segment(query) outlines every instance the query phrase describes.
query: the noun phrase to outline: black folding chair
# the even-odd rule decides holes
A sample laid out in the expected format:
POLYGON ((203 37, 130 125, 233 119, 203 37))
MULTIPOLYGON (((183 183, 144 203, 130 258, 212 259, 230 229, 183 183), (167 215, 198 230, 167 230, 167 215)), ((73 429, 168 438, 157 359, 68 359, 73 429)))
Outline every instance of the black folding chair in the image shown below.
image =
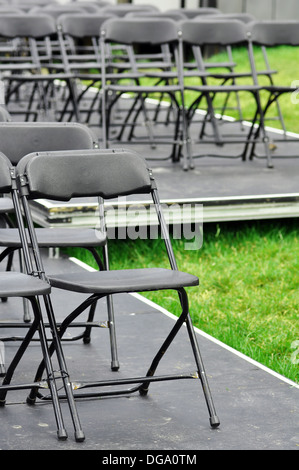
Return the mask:
POLYGON ((179 63, 182 59, 181 38, 178 33, 177 23, 169 18, 126 17, 107 20, 103 25, 101 32, 102 82, 103 147, 115 146, 117 141, 124 145, 147 145, 148 149, 154 149, 146 154, 147 159, 171 159, 174 163, 182 159, 183 168, 187 171, 190 154, 184 100, 184 86, 179 63), (167 122, 165 118, 157 119, 157 110, 161 112, 160 99, 168 100, 168 107, 164 106, 167 114, 171 106, 173 118, 167 122), (107 57, 105 53, 107 46, 127 45, 128 54, 124 55, 121 49, 119 58, 116 51, 107 57), (127 107, 122 116, 118 113, 114 118, 113 113, 119 102, 127 103, 127 107), (158 158, 155 150, 158 145, 166 148, 165 154, 158 158), (152 49, 144 55, 143 48, 152 49), (130 100, 122 100, 126 95, 130 100))
MULTIPOLYGON (((0 148, 9 158, 14 167, 24 155, 32 152, 66 150, 94 149, 97 145, 92 132, 86 126, 76 123, 61 123, 45 122, 37 123, 33 122, 27 123, 11 122, 7 123, 0 123, 0 148)), ((109 264, 105 233, 92 227, 53 227, 49 228, 37 227, 36 232, 40 247, 47 249, 63 249, 71 247, 80 247, 90 252, 94 258, 99 269, 109 269, 109 264)), ((111 351, 111 368, 115 370, 119 369, 112 298, 107 297, 108 322, 94 322, 95 304, 91 308, 86 328, 79 335, 70 337, 69 340, 83 339, 84 343, 90 343, 91 327, 109 328, 111 351)), ((8 256, 9 263, 7 269, 12 269, 12 254, 21 248, 21 242, 17 228, 0 228, 0 245, 4 250, 0 256, 0 262, 8 256)), ((30 316, 25 303, 24 322, 30 322, 30 316)), ((11 327, 21 327, 20 323, 0 324, 0 326, 11 327)))
MULTIPOLYGON (((254 45, 266 49, 284 45, 294 47, 299 46, 299 21, 255 21, 248 24, 248 38, 253 74, 256 83, 258 83, 259 71, 254 53, 254 45)), ((298 139, 287 134, 283 121, 283 117, 278 114, 281 124, 282 136, 276 133, 268 133, 268 139, 270 143, 271 155, 271 162, 273 158, 298 158, 298 153, 297 149, 298 139), (283 143, 283 152, 279 148, 279 143, 283 143), (291 142, 297 144, 292 146, 291 142)), ((271 109, 279 104, 279 100, 282 95, 296 93, 298 89, 297 83, 281 83, 277 77, 274 84, 273 80, 269 85, 263 85, 263 89, 267 94, 263 106, 264 119, 274 120, 272 116, 268 118, 269 113, 271 109)), ((258 158, 268 158, 267 154, 263 153, 254 142, 249 153, 249 159, 258 158)), ((262 132, 261 123, 257 123, 258 125, 257 129, 252 128, 252 135, 258 140, 262 132)), ((294 77, 295 82, 298 77, 294 77)), ((279 63, 277 67, 279 71, 279 63)))
MULTIPOLYGON (((72 396, 72 392, 68 384, 68 378, 65 372, 60 374, 53 370, 51 356, 48 349, 48 339, 46 334, 41 304, 51 292, 50 284, 45 279, 41 279, 37 273, 36 267, 30 254, 21 214, 19 210, 15 172, 15 170, 4 154, 0 153, 0 189, 2 193, 11 193, 16 209, 18 223, 18 227, 25 255, 26 273, 16 272, 0 272, 0 296, 9 298, 14 297, 26 298, 31 304, 34 315, 34 319, 26 335, 22 341, 8 368, 0 388, 0 407, 5 405, 7 393, 12 391, 44 388, 49 389, 53 406, 56 421, 58 438, 64 440, 68 437, 64 424, 58 396, 57 385, 57 380, 62 379, 65 391, 70 398, 69 402, 71 405, 72 416, 76 427, 76 436, 79 441, 84 440, 84 435, 82 431, 72 396), (17 370, 18 365, 25 354, 36 332, 38 334, 46 371, 46 378, 30 383, 15 383, 17 370)), ((56 341, 57 331, 54 317, 49 315, 49 320, 54 339, 55 349, 59 348, 59 341, 56 341)), ((61 371, 66 371, 65 363, 63 355, 60 350, 58 356, 61 371)))
POLYGON ((76 113, 76 97, 73 89, 72 76, 64 73, 54 73, 55 69, 51 47, 51 36, 56 34, 56 22, 50 15, 32 15, 28 13, 23 15, 4 15, 0 17, 0 36, 2 50, 6 42, 6 53, 0 56, 0 70, 5 87, 5 101, 10 114, 25 115, 25 120, 44 118, 50 112, 55 80, 65 84, 65 88, 70 95, 73 106, 76 113))
MULTIPOLYGON (((66 317, 60 325, 59 334, 61 338, 74 320, 90 305, 100 299, 113 294, 163 290, 175 290, 178 294, 178 300, 181 304, 182 312, 156 354, 153 354, 153 360, 145 376, 126 379, 76 383, 75 397, 118 395, 138 392, 142 395, 146 395, 151 382, 156 381, 197 378, 201 381, 209 413, 211 426, 215 428, 219 425, 207 379, 189 312, 187 294, 185 288, 198 285, 198 277, 179 271, 176 262, 153 175, 147 166, 145 160, 133 151, 115 149, 68 152, 36 153, 25 156, 17 166, 20 185, 20 195, 29 230, 34 233, 28 202, 32 198, 47 198, 66 201, 75 196, 98 197, 108 200, 121 196, 140 194, 151 195, 161 229, 161 236, 164 241, 170 265, 169 269, 161 268, 142 268, 96 272, 83 271, 83 272, 48 275, 48 279, 53 287, 63 290, 69 294, 73 292, 86 294, 86 299, 66 317), (165 375, 156 375, 156 370, 162 358, 184 324, 188 335, 197 371, 193 373, 165 375), (136 384, 133 388, 82 394, 79 389, 121 385, 136 384)), ((30 395, 30 399, 45 398, 34 389, 30 395)), ((37 373, 37 377, 41 376, 44 367, 42 363, 37 373)), ((39 256, 40 269, 43 270, 42 261, 39 256)), ((141 359, 140 353, 138 359, 139 363, 141 359)))
MULTIPOLYGON (((211 72, 205 65, 203 59, 202 48, 209 46, 234 47, 244 45, 250 58, 247 39, 247 29, 243 22, 236 20, 219 21, 215 20, 206 20, 202 21, 196 20, 188 20, 180 22, 180 26, 184 43, 193 51, 194 59, 197 69, 183 71, 185 82, 184 90, 193 96, 188 105, 187 119, 190 129, 193 123, 198 130, 198 137, 192 138, 192 144, 198 144, 198 150, 193 152, 193 158, 207 156, 207 155, 226 158, 240 158, 245 161, 247 157, 247 147, 254 140, 251 130, 258 121, 261 131, 258 140, 264 145, 268 166, 271 166, 270 152, 268 146, 268 138, 265 130, 264 117, 260 95, 261 87, 254 80, 252 73, 249 84, 238 82, 238 78, 243 79, 245 74, 227 71, 211 72), (225 122, 218 120, 215 110, 215 100, 217 96, 245 92, 250 96, 255 107, 251 124, 248 128, 239 129, 234 122, 225 121, 227 130, 219 126, 225 122), (199 126, 197 110, 201 110, 202 106, 206 101, 207 111, 199 126), (229 144, 229 152, 224 152, 222 148, 225 144, 229 144), (190 77, 198 82, 189 82, 190 77), (210 80, 220 80, 215 83, 210 80), (202 146, 209 143, 209 147, 202 146), (209 133, 206 129, 209 124, 209 133), (221 152, 217 151, 221 147, 221 152)), ((248 77, 247 71, 244 78, 248 77)), ((191 135, 191 129, 188 134, 191 135)))
POLYGON ((77 116, 74 116, 74 110, 72 106, 69 110, 69 100, 66 100, 61 115, 61 120, 68 115, 68 121, 79 116, 80 122, 98 126, 101 121, 101 70, 102 66, 99 39, 101 26, 107 19, 112 17, 112 15, 98 14, 88 14, 84 13, 79 15, 70 13, 61 15, 57 21, 57 28, 58 40, 61 57, 61 67, 64 72, 72 74, 76 85, 77 116), (95 123, 90 119, 95 113, 99 115, 100 119, 95 123))

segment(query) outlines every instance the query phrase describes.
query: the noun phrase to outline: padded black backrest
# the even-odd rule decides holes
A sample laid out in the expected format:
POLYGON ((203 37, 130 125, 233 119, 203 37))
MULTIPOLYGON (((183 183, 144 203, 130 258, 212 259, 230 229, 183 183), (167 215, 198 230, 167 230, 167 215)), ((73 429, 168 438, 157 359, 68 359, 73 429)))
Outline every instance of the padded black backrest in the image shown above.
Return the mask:
POLYGON ((299 21, 257 21, 253 22, 248 25, 248 30, 252 41, 257 44, 266 46, 287 45, 291 45, 295 46, 299 45, 299 21))
POLYGON ((88 197, 99 196, 107 199, 132 194, 149 193, 151 189, 151 181, 145 160, 134 151, 121 150, 93 150, 66 152, 47 152, 30 154, 24 157, 17 166, 17 173, 26 175, 30 191, 29 198, 42 198, 66 201, 74 197, 88 197))
POLYGON ((11 182, 11 178, 10 169, 11 165, 9 160, 4 154, 0 152, 0 193, 9 193, 11 190, 11 186, 12 186, 11 182))
POLYGON ((219 21, 210 19, 211 20, 201 20, 197 19, 196 21, 192 20, 187 20, 180 22, 180 26, 182 33, 183 41, 190 44, 202 46, 205 45, 221 45, 223 46, 244 43, 247 39, 246 28, 243 22, 236 20, 219 21))
POLYGON ((95 144, 93 135, 87 126, 76 123, 33 122, 0 122, 0 151, 6 155, 15 166, 23 156, 33 152, 67 150, 71 150, 90 149, 94 148, 95 144))
POLYGON ((56 27, 55 20, 48 15, 32 15, 28 14, 24 15, 4 15, 2 18, 0 14, 0 37, 12 38, 17 37, 24 37, 41 38, 49 36, 56 33, 56 27))
POLYGON ((69 14, 64 14, 59 17, 58 22, 62 29, 63 33, 67 34, 73 37, 79 38, 90 37, 99 37, 101 27, 104 22, 115 15, 93 14, 94 15, 86 14, 79 15, 69 14))
POLYGON ((106 40, 122 44, 162 44, 178 41, 178 31, 176 22, 171 19, 167 18, 160 19, 156 18, 135 17, 133 18, 119 18, 107 20, 103 25, 102 29, 105 33, 106 40))

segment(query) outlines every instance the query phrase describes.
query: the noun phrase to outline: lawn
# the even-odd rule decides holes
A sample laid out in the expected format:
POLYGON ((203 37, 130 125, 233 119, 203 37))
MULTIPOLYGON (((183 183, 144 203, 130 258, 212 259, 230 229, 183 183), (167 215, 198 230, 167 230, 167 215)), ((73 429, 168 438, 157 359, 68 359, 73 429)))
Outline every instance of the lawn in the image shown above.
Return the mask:
MULTIPOLYGON (((289 86, 293 84, 299 88, 299 65, 298 60, 299 48, 288 46, 279 46, 275 47, 267 48, 267 56, 270 68, 276 72, 273 76, 274 83, 289 86)), ((279 98, 279 103, 284 119, 285 126, 288 131, 299 133, 299 93, 295 92, 296 93, 284 94, 279 98)), ((236 64, 235 72, 245 72, 250 70, 248 56, 245 48, 240 47, 233 50, 233 57, 237 65, 236 64)), ((242 105, 242 111, 244 119, 249 121, 253 117, 256 105, 254 100, 250 93, 244 92, 239 93, 242 105)), ((254 52, 257 70, 265 70, 265 64, 261 48, 255 47, 254 52)), ((205 62, 224 62, 227 58, 226 53, 219 53, 207 58, 205 62)), ((273 117, 277 118, 277 108, 274 103, 267 114, 267 118, 273 117)), ((267 125, 281 129, 280 123, 276 119, 267 121, 267 125)), ((237 79, 237 84, 252 84, 252 78, 237 79)), ((260 85, 269 85, 269 79, 260 75, 259 80, 260 85)), ((239 119, 238 112, 228 109, 225 114, 239 119)), ((228 106, 235 107, 236 101, 232 94, 228 106)), ((186 105, 188 106, 192 100, 192 94, 186 94, 186 105)), ((219 106, 223 101, 223 97, 216 99, 214 103, 219 106)), ((262 102, 265 103, 268 95, 265 91, 262 95, 262 102)), ((208 83, 213 84, 220 83, 211 79, 208 83)))

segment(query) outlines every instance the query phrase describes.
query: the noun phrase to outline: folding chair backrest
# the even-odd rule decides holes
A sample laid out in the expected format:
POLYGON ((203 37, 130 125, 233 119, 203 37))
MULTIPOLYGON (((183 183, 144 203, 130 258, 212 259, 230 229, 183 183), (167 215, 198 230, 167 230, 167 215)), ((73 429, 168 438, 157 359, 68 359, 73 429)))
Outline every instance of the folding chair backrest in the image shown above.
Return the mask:
POLYGON ((201 15, 194 18, 193 19, 194 21, 201 20, 218 20, 216 21, 230 20, 232 19, 241 21, 247 24, 248 23, 255 21, 255 17, 252 15, 248 13, 220 13, 222 14, 212 15, 205 15, 207 16, 201 15))
POLYGON ((218 9, 213 7, 204 7, 200 8, 196 8, 194 9, 184 8, 172 9, 166 10, 167 13, 172 12, 176 12, 183 13, 186 18, 191 19, 197 17, 195 16, 217 15, 221 13, 222 12, 218 9))
POLYGON ((48 15, 31 15, 6 15, 2 17, 0 15, 0 37, 12 38, 19 37, 44 38, 56 33, 56 25, 54 20, 48 15))
POLYGON ((81 8, 88 13, 95 14, 99 13, 99 11, 102 7, 95 2, 89 2, 85 0, 81 1, 76 0, 74 3, 75 6, 81 8))
POLYGON ((19 8, 8 5, 2 4, 0 6, 0 14, 3 15, 20 14, 25 14, 25 12, 19 8))
POLYGON ((103 13, 108 14, 106 13, 111 13, 119 17, 123 17, 127 15, 129 13, 133 11, 137 12, 138 11, 159 11, 159 8, 154 6, 155 5, 145 5, 123 4, 118 4, 116 5, 108 5, 104 7, 101 9, 103 13))
POLYGON ((290 45, 295 46, 299 45, 299 21, 257 21, 253 22, 248 25, 248 30, 249 36, 252 42, 259 45, 270 46, 268 47, 279 45, 290 45))
POLYGON ((92 149, 96 145, 91 132, 86 126, 76 123, 31 122, 0 122, 0 152, 2 152, 9 158, 13 165, 16 165, 23 156, 33 152, 64 150, 69 150, 92 149))
POLYGON ((0 153, 0 193, 10 193, 12 187, 11 174, 10 170, 11 168, 11 164, 8 158, 1 152, 0 153))
POLYGON ((84 8, 76 7, 74 3, 71 9, 66 5, 60 5, 49 6, 49 8, 41 7, 34 7, 30 10, 29 14, 40 15, 44 15, 46 14, 50 16, 56 21, 62 14, 66 14, 70 13, 75 14, 84 14, 85 12, 84 8))
POLYGON ((102 30, 105 34, 105 39, 109 41, 124 44, 132 44, 136 43, 141 44, 148 44, 155 45, 166 43, 174 42, 178 40, 178 31, 176 22, 168 18, 163 19, 153 18, 138 18, 124 18, 107 20, 103 25, 102 30))
POLYGON ((81 15, 67 14, 59 16, 58 23, 61 28, 63 33, 75 38, 94 37, 99 37, 101 27, 104 22, 108 19, 113 17, 115 15, 101 14, 92 14, 94 15, 86 14, 81 15))
POLYGON ((185 19, 186 19, 186 17, 183 13, 179 12, 165 12, 147 11, 148 10, 140 12, 141 11, 135 12, 127 13, 126 18, 138 17, 157 18, 163 19, 161 18, 169 18, 174 20, 175 21, 181 21, 185 19))
POLYGON ((247 41, 247 34, 245 25, 243 22, 236 20, 219 21, 210 19, 211 20, 186 20, 179 23, 182 31, 183 42, 201 46, 208 45, 214 45, 225 46, 243 43, 247 41))
POLYGON ((151 180, 145 160, 136 153, 125 150, 88 150, 84 151, 52 152, 33 153, 25 156, 19 163, 17 167, 17 172, 20 176, 24 175, 30 190, 30 199, 42 198, 66 201, 74 197, 92 197, 96 196, 108 199, 131 194, 148 194, 151 190, 151 180))

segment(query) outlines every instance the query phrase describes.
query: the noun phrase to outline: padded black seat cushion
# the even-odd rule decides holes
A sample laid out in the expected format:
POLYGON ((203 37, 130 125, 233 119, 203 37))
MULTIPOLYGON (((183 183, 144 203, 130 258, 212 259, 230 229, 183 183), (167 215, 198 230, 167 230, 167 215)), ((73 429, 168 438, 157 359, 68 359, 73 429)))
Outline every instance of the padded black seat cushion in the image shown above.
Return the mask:
POLYGON ((53 288, 54 287, 85 293, 107 294, 130 292, 138 292, 165 289, 176 289, 191 286, 196 286, 199 282, 197 277, 184 272, 167 269, 157 268, 149 268, 147 269, 137 269, 102 271, 98 272, 70 273, 67 275, 52 275, 48 277, 53 288))

